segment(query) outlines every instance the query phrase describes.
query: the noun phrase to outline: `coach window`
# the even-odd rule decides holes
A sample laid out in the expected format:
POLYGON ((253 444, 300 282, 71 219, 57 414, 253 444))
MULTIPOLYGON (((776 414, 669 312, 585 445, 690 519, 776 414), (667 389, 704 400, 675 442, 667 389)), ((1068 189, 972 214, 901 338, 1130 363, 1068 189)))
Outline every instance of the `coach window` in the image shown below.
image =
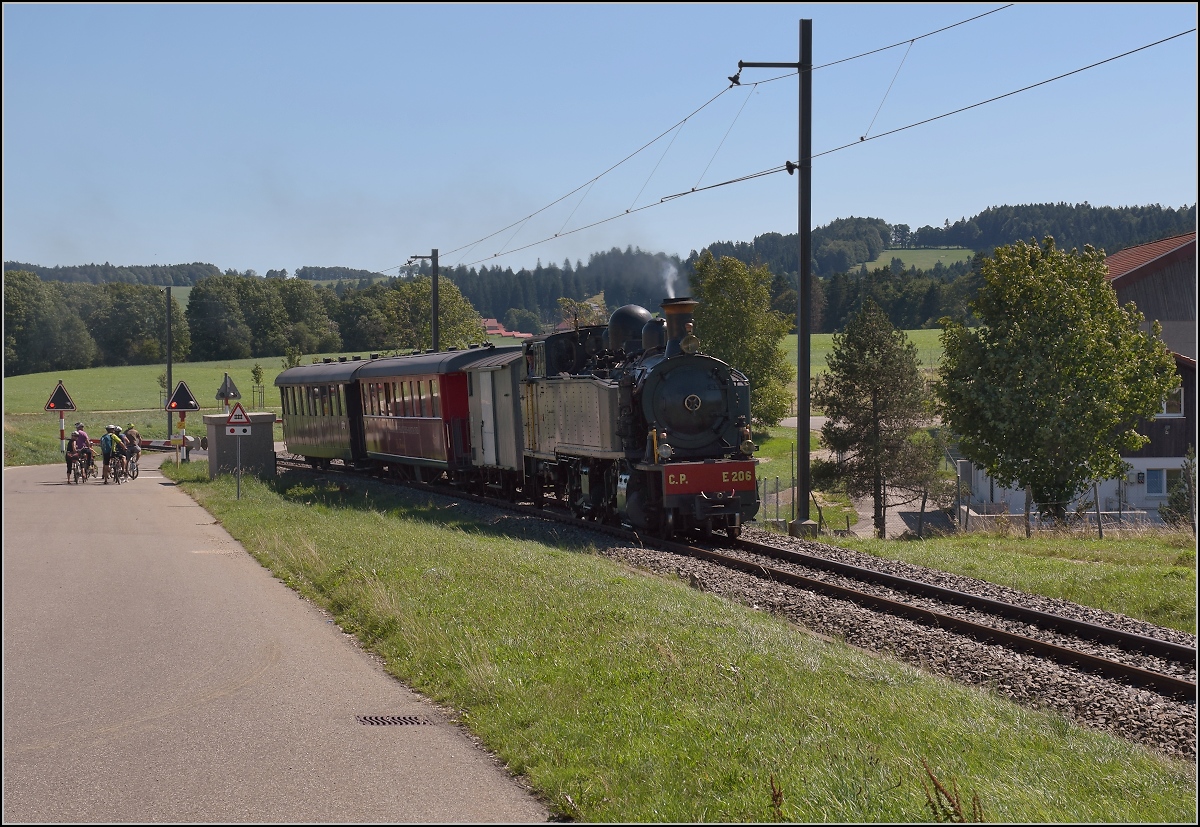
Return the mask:
POLYGON ((438 379, 434 378, 429 381, 430 389, 430 394, 432 409, 432 417, 441 418, 440 393, 440 383, 438 379))
POLYGON ((379 394, 380 414, 385 416, 390 415, 390 393, 391 383, 384 382, 379 384, 379 394))
POLYGON ((308 416, 313 416, 315 408, 312 397, 313 395, 313 388, 310 386, 303 387, 305 415, 308 416))

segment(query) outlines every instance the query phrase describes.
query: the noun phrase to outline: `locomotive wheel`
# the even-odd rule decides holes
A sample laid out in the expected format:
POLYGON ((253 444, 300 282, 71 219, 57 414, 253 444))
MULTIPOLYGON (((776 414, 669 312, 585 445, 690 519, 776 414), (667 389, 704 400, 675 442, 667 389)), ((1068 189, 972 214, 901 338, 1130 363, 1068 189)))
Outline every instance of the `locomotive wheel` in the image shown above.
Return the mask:
POLYGON ((657 532, 658 536, 663 539, 671 539, 675 532, 674 517, 674 512, 668 510, 663 513, 657 532))

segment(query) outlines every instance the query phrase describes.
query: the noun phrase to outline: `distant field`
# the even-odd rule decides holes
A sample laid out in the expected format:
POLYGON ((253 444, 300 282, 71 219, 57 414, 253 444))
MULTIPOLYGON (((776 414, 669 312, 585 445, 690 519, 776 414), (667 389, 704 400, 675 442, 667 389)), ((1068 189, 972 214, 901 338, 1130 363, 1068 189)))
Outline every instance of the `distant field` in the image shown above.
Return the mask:
POLYGON ((900 258, 904 263, 906 268, 914 266, 922 270, 931 270, 939 260, 944 266, 960 261, 970 261, 974 255, 974 251, 966 248, 931 248, 927 249, 908 249, 886 250, 881 253, 880 257, 866 265, 870 269, 890 265, 892 258, 900 258))
MULTIPOLYGON (((941 329, 919 329, 903 331, 910 342, 916 346, 920 365, 923 369, 935 367, 941 358, 943 351, 940 339, 941 329)), ((827 371, 827 359, 832 349, 834 334, 815 334, 810 340, 812 366, 814 376, 827 371)), ((781 345, 784 349, 789 362, 794 368, 797 364, 797 338, 794 334, 785 337, 781 345)))
POLYGON ((182 309, 186 312, 190 295, 193 288, 192 286, 172 286, 171 291, 171 296, 173 300, 179 304, 182 309))

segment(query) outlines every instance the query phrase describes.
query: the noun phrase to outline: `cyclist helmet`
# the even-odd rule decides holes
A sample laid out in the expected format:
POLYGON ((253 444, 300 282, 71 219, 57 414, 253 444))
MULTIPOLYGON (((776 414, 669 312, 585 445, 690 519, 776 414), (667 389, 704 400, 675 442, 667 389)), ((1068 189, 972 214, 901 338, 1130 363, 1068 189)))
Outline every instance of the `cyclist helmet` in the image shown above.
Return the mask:
POLYGON ((105 430, 108 432, 114 432, 116 428, 116 426, 111 424, 106 426, 105 430))
POLYGON ((81 422, 77 422, 74 426, 76 430, 83 430, 85 425, 81 422))
POLYGON ((122 428, 118 426, 114 426, 114 432, 118 434, 122 433, 122 428))
POLYGON ((128 431, 134 429, 134 423, 130 423, 125 426, 124 430, 128 431))

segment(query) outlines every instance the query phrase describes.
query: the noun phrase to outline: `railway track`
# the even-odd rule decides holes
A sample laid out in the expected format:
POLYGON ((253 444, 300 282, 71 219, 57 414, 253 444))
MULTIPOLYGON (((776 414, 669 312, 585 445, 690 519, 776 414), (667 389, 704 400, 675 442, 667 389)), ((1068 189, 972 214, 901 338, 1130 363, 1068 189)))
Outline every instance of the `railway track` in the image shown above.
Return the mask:
MULTIPOLYGON (((865 647, 882 650, 970 683, 986 683, 1028 705, 1055 708, 1090 725, 1110 729, 1173 754, 1195 755, 1196 648, 1192 637, 1168 630, 1116 628, 1116 623, 1082 617, 1032 604, 1051 601, 1017 593, 999 596, 938 584, 923 576, 904 576, 882 571, 877 557, 849 563, 837 555, 867 557, 820 544, 748 529, 743 539, 699 544, 661 541, 623 528, 583 521, 550 505, 540 508, 423 485, 419 487, 544 520, 553 520, 582 529, 602 532, 622 542, 607 553, 638 565, 677 574, 698 587, 784 614, 808 627, 865 647), (896 631, 918 626, 927 632, 896 631), (1132 711, 1114 714, 1113 705, 1132 711)), ((313 470, 305 463, 280 462, 280 466, 313 470)), ((1072 605, 1077 614, 1105 614, 1072 605)), ((352 473, 334 466, 329 471, 352 473)))

